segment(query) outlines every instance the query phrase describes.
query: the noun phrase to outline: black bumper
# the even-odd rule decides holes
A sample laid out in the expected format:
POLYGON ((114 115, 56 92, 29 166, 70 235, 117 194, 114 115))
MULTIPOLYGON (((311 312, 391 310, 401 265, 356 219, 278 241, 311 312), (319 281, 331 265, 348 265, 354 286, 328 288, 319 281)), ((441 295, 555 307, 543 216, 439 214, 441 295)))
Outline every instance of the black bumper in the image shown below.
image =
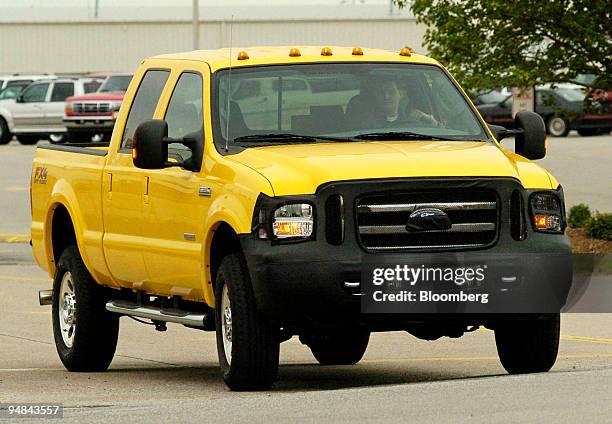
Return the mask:
MULTIPOLYGON (((345 282, 361 282, 365 263, 393 263, 399 259, 415 263, 437 263, 442 257, 445 262, 466 263, 486 260, 489 265, 501 270, 510 270, 520 277, 520 290, 532 288, 539 293, 538 285, 545 284, 550 294, 550 287, 559 306, 565 303, 572 282, 571 251, 568 238, 562 234, 546 234, 534 232, 530 225, 526 225, 526 237, 518 242, 512 237, 510 229, 510 212, 506 206, 511 192, 520 186, 515 180, 503 179, 473 180, 461 179, 457 180, 423 180, 337 183, 323 187, 315 196, 306 196, 315 206, 317 222, 314 239, 298 243, 278 244, 257 238, 255 233, 240 236, 242 249, 246 259, 258 308, 266 314, 283 322, 298 322, 306 318, 332 325, 362 316, 360 288, 346 287, 345 282), (498 233, 494 243, 479 249, 437 249, 414 252, 371 252, 364 248, 357 235, 352 205, 362 193, 380 190, 414 190, 423 187, 440 189, 494 187, 500 198, 498 233), (328 195, 339 192, 343 193, 347 207, 344 240, 340 245, 331 245, 326 238, 324 200, 328 195), (545 276, 554 271, 555 280, 552 285, 545 276)), ((390 323, 398 318, 392 314, 385 318, 390 323)), ((511 294, 505 286, 500 286, 506 296, 511 294)), ((521 189, 526 200, 529 193, 521 189)))

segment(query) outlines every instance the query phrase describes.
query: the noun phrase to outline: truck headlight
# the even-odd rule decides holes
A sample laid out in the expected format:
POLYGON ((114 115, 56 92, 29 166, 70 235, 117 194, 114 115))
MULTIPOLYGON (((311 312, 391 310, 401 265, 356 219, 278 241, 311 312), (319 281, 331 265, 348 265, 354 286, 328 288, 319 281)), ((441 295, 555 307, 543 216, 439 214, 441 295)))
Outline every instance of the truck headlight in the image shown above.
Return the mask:
POLYGON ((272 228, 274 236, 279 239, 294 238, 307 238, 312 235, 314 223, 313 216, 313 209, 312 205, 305 203, 297 203, 284 205, 276 209, 273 215, 272 228))
POLYGON ((552 233, 563 233, 565 226, 563 220, 563 206, 558 196, 552 193, 546 192, 536 192, 530 196, 530 208, 532 219, 533 228, 536 231, 552 233))

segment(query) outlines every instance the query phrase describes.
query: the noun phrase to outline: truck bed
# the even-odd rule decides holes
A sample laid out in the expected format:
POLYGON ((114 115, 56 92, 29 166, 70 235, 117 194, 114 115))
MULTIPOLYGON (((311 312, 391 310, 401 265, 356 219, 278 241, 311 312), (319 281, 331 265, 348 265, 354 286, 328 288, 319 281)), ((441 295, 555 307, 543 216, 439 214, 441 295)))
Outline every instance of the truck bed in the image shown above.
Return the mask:
POLYGON ((52 276, 55 272, 55 259, 53 254, 47 254, 53 247, 55 235, 51 234, 52 222, 55 209, 69 204, 71 209, 66 211, 74 224, 79 248, 85 263, 96 279, 102 276, 95 270, 106 271, 102 246, 103 231, 102 198, 102 189, 103 171, 109 144, 89 144, 80 144, 44 145, 37 148, 32 166, 31 183, 31 200, 32 222, 31 231, 33 255, 38 264, 52 276))

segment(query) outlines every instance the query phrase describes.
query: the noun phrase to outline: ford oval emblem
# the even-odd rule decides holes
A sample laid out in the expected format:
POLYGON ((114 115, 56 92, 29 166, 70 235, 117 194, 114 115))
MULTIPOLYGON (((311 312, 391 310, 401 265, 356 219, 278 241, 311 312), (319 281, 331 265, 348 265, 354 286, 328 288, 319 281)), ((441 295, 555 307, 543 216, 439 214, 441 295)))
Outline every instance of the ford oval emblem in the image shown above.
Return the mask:
POLYGON ((406 225, 406 230, 410 232, 429 231, 435 230, 442 231, 450 229, 452 225, 451 221, 447 214, 442 210, 437 208, 424 208, 413 211, 410 215, 406 225))

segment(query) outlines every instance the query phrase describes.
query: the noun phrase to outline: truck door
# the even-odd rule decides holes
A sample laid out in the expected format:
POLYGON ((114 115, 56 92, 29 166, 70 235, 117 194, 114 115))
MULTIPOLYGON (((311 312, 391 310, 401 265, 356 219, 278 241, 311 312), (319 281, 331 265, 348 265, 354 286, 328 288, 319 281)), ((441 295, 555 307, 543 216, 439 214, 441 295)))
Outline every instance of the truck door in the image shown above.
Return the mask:
POLYGON ((148 278, 144 262, 143 249, 145 244, 144 231, 145 227, 143 205, 147 198, 147 171, 134 167, 131 155, 132 138, 136 128, 139 124, 153 117, 162 92, 170 74, 169 70, 148 70, 143 75, 136 93, 133 98, 125 125, 121 134, 114 133, 114 137, 120 137, 121 141, 116 151, 110 152, 103 176, 103 188, 104 250, 108 266, 116 282, 122 286, 137 289, 145 289, 148 278))
POLYGON ((29 131, 36 132, 44 125, 44 114, 43 110, 49 89, 51 84, 48 81, 43 83, 34 83, 26 88, 17 99, 12 109, 13 119, 15 129, 21 132, 29 131))
MULTIPOLYGON (((145 225, 144 232, 146 240, 143 251, 150 282, 155 285, 155 291, 194 299, 203 298, 201 278, 202 272, 203 220, 210 201, 210 185, 195 172, 178 166, 161 170, 150 170, 148 178, 148 201, 144 203, 145 217, 145 225)), ((188 134, 203 145, 203 77, 199 72, 185 71, 180 74, 172 91, 165 113, 160 113, 159 118, 167 120, 170 138, 181 139, 188 134)), ((181 144, 169 144, 169 159, 180 162, 191 159, 192 151, 181 144)))

